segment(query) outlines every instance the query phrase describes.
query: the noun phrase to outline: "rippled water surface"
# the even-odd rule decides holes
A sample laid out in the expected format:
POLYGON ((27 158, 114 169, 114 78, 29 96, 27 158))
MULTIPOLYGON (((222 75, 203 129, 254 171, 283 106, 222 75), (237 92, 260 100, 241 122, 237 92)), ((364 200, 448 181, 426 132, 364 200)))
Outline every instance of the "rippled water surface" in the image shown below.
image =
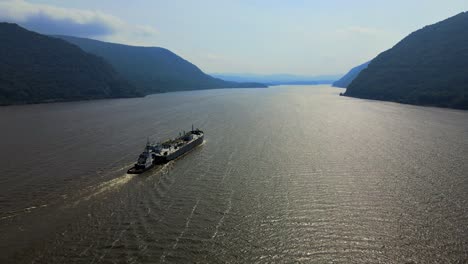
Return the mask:
POLYGON ((0 263, 179 263, 200 262, 262 263, 281 262, 344 263, 466 263, 468 259, 468 112, 355 99, 337 96, 341 90, 323 86, 286 86, 264 89, 211 90, 153 95, 144 98, 5 107, 0 108, 2 127, 0 131, 0 263), (182 129, 188 130, 192 123, 206 132, 206 142, 186 156, 141 175, 126 175, 126 170, 136 158, 148 138, 156 140, 174 136, 182 129))

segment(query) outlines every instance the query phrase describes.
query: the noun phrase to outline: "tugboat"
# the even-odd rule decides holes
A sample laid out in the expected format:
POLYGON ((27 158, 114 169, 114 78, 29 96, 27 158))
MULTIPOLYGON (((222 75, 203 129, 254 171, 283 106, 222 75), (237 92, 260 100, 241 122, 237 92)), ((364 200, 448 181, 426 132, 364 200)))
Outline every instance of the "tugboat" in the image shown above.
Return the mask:
POLYGON ((144 151, 140 154, 136 164, 126 172, 129 174, 139 174, 144 172, 150 169, 155 165, 155 161, 154 156, 152 153, 152 146, 149 142, 149 140, 148 140, 146 145, 144 151))
POLYGON ((148 141, 144 150, 140 155, 136 164, 126 172, 130 174, 140 174, 150 169, 157 164, 163 164, 169 161, 173 160, 190 151, 203 142, 204 138, 204 132, 198 128, 194 129, 192 124, 192 130, 186 133, 185 131, 178 137, 174 139, 168 140, 162 143, 152 144, 148 141))

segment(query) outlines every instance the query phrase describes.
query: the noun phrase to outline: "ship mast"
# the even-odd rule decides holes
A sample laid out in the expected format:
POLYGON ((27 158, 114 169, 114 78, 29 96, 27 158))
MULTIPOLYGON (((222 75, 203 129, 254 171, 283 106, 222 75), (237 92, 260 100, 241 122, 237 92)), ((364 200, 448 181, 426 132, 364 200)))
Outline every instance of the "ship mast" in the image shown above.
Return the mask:
POLYGON ((148 152, 150 148, 150 144, 149 137, 147 137, 146 149, 148 152))

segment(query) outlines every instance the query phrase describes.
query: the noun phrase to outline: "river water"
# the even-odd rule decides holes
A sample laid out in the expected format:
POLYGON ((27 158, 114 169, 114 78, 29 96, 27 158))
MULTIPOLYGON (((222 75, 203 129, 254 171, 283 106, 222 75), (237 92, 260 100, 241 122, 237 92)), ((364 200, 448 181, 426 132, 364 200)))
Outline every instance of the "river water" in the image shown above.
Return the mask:
POLYGON ((140 98, 4 107, 0 108, 1 129, 0 134, 0 263, 7 263, 243 263, 300 262, 323 263, 466 263, 468 259, 468 111, 421 107, 384 102, 363 100, 337 96, 342 90, 324 86, 281 86, 265 89, 225 89, 161 94, 140 98), (205 143, 181 158, 141 175, 125 174, 148 140, 160 140, 175 136, 180 131, 190 129, 192 123, 205 131, 205 143))

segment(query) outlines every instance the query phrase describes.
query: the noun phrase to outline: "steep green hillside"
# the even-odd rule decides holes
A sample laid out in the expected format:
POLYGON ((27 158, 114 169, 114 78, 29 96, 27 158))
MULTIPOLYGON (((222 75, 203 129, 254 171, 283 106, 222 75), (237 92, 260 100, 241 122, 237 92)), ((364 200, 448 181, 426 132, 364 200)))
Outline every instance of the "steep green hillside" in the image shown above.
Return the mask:
POLYGON ((102 59, 87 53, 65 41, 35 33, 22 28, 15 24, 0 23, 0 105, 10 104, 47 102, 104 98, 127 97, 141 96, 142 94, 133 86, 119 77, 112 67, 102 59))
POLYGON ((411 34, 391 49, 380 54, 377 58, 373 59, 369 66, 351 83, 344 95, 372 99, 392 101, 413 104, 468 109, 468 13, 464 12, 441 22, 428 26, 411 34))
POLYGON ((103 42, 89 39, 66 36, 56 36, 78 46, 85 51, 102 57, 114 66, 115 69, 134 85, 143 89, 148 93, 188 90, 201 89, 224 88, 255 87, 267 87, 258 83, 239 83, 226 81, 212 77, 202 72, 199 68, 168 50, 163 48, 155 47, 142 47, 132 46, 103 42))

